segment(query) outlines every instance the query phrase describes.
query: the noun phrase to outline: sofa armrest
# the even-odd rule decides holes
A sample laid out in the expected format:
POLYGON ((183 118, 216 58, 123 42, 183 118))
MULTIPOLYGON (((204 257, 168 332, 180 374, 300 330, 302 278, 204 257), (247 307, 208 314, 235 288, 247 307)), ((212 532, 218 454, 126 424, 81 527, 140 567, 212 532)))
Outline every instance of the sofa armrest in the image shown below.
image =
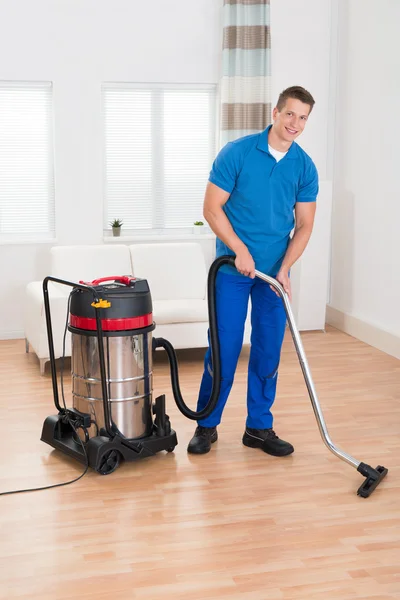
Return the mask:
MULTIPOLYGON (((26 288, 26 294, 24 306, 24 321, 25 337, 37 355, 39 359, 49 360, 49 354, 42 282, 37 281, 29 283, 26 288)), ((70 292, 70 288, 55 285, 50 282, 48 287, 50 304, 50 312, 52 324, 55 358, 62 357, 62 344, 67 315, 68 298, 70 292)), ((67 331, 65 356, 70 356, 71 352, 70 333, 67 331)))

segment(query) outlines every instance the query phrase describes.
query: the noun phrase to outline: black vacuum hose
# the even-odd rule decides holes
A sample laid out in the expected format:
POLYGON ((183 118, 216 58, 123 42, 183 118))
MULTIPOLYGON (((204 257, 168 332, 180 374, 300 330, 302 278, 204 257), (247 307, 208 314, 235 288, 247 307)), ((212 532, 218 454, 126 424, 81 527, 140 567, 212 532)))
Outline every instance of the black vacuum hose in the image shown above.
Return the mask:
POLYGON ((235 267, 235 256, 221 256, 214 260, 209 270, 207 286, 208 310, 209 321, 210 343, 213 373, 211 395, 207 404, 201 411, 197 412, 190 409, 185 403, 180 390, 177 359, 175 351, 171 343, 163 338, 153 338, 153 348, 161 347, 166 350, 170 364, 171 381, 174 398, 178 408, 183 415, 192 420, 199 420, 207 417, 212 413, 216 406, 218 400, 221 384, 220 346, 219 342, 217 320, 215 290, 216 275, 221 266, 227 264, 235 267))

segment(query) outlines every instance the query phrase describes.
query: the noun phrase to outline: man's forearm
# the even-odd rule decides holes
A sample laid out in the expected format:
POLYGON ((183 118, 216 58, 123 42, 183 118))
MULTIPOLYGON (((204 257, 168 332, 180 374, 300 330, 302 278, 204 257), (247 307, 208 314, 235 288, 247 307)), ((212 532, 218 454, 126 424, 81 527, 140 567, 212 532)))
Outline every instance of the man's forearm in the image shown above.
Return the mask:
POLYGON ((218 238, 236 254, 248 249, 246 246, 235 233, 231 225, 222 208, 219 208, 215 210, 204 210, 204 216, 213 232, 217 235, 218 238))
POLYGON ((312 228, 308 227, 299 227, 295 232, 290 242, 283 261, 280 269, 287 272, 303 253, 307 245, 310 238, 312 232, 312 228))

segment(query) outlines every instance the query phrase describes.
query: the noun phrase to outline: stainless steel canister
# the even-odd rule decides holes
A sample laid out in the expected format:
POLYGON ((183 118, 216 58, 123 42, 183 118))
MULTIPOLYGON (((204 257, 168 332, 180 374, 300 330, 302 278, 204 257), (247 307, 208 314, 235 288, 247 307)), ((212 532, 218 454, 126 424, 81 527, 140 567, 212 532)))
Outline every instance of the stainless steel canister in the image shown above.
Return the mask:
MULTIPOLYGON (((151 435, 153 423, 152 418, 152 332, 147 332, 135 335, 126 335, 122 334, 115 337, 107 337, 103 338, 108 399, 113 431, 128 439, 139 438, 151 435)), ((89 436, 100 435, 101 429, 105 427, 100 367, 97 336, 72 333, 72 350, 71 361, 73 406, 81 412, 92 414, 93 423, 89 431, 89 436)))

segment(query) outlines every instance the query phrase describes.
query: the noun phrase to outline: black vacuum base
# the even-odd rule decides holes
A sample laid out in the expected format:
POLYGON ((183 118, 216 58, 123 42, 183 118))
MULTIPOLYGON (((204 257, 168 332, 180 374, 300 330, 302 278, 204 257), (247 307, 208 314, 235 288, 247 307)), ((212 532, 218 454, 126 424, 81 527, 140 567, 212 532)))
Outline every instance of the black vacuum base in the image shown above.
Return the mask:
POLYGON ((75 432, 62 414, 47 417, 44 422, 41 437, 42 441, 83 463, 88 465, 100 474, 109 474, 116 470, 122 460, 131 461, 152 456, 161 451, 172 452, 177 444, 177 437, 175 432, 170 428, 168 434, 162 435, 157 435, 157 427, 151 435, 144 438, 127 439, 117 435, 111 438, 106 435, 99 435, 91 438, 82 445, 75 432))
POLYGON ((368 498, 388 473, 388 469, 382 466, 377 466, 376 469, 372 468, 371 466, 361 462, 357 470, 367 478, 362 485, 358 488, 357 494, 364 498, 368 498))

